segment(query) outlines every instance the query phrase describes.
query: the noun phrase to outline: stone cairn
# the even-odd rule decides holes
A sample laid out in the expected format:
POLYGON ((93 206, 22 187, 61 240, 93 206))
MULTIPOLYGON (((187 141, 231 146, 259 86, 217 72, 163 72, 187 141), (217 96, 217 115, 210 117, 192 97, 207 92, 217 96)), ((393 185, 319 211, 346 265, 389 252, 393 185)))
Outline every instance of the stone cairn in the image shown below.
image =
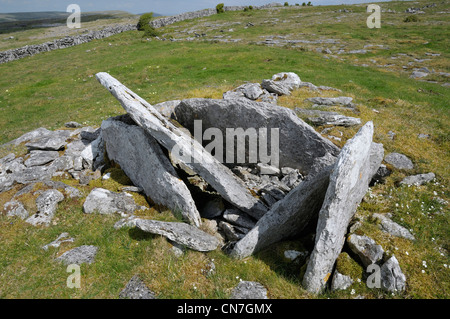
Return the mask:
MULTIPOLYGON (((223 99, 192 99, 165 102, 152 106, 107 73, 97 73, 96 78, 120 102, 127 114, 104 120, 100 128, 82 127, 75 122, 65 123, 69 129, 53 131, 40 128, 23 135, 5 146, 25 145, 30 152, 22 158, 12 153, 0 159, 0 192, 9 191, 18 184, 22 186, 4 207, 6 215, 23 219, 35 226, 50 227, 59 202, 66 197, 83 197, 79 189, 50 179, 68 173, 84 185, 96 178, 112 178, 103 172, 111 162, 118 164, 134 185, 125 187, 119 193, 100 188, 93 189, 83 202, 84 213, 120 214, 124 217, 114 227, 135 227, 143 231, 164 236, 177 246, 205 252, 221 248, 234 258, 244 258, 282 240, 312 234, 311 252, 285 252, 294 259, 300 256, 306 268, 302 286, 312 293, 320 293, 329 286, 333 289, 346 289, 353 280, 335 270, 336 260, 346 244, 365 268, 375 263, 381 268, 382 289, 393 292, 405 290, 405 278, 395 256, 389 255, 369 237, 354 233, 354 227, 348 232, 349 225, 372 180, 384 178, 390 172, 382 162, 384 155, 383 145, 373 142, 373 123, 368 122, 340 149, 298 117, 293 110, 276 105, 277 98, 304 86, 314 91, 335 89, 302 82, 296 73, 277 73, 261 83, 247 83, 223 94, 223 99), (202 134, 212 128, 226 134, 227 128, 279 130, 279 166, 264 160, 249 163, 250 153, 239 163, 223 163, 210 153, 202 141, 195 140, 195 120, 202 120, 202 134), (135 217, 134 211, 147 208, 135 204, 130 192, 141 192, 157 204, 168 208, 184 221, 165 222, 135 217), (20 201, 21 195, 32 192, 37 182, 50 189, 37 193, 36 210, 30 213, 20 201)), ((413 235, 384 215, 376 214, 382 229, 394 235, 414 240, 413 235)), ((93 262, 98 248, 91 246, 81 246, 62 261, 93 262)), ((349 97, 321 98, 309 99, 313 103, 328 106, 333 105, 352 109, 357 108, 349 97)), ((336 125, 359 125, 360 121, 344 122, 332 112, 307 115, 337 120, 336 125)), ((431 173, 405 179, 405 183, 427 182, 435 176, 431 173)), ((61 242, 74 240, 66 232, 45 247, 58 247, 61 242)), ((408 160, 404 155, 393 153, 385 158, 393 164, 408 160)))

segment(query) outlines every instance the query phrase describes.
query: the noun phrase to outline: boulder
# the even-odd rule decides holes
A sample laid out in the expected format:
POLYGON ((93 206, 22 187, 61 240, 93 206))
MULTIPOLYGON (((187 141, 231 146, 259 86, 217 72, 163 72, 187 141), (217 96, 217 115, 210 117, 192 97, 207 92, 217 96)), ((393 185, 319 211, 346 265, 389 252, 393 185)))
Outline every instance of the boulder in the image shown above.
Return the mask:
POLYGON ((429 173, 425 174, 421 174, 409 176, 404 178, 400 183, 400 184, 420 186, 431 181, 436 177, 434 173, 429 173))
POLYGON ((371 216, 376 219, 380 221, 380 225, 381 229, 389 234, 394 236, 403 238, 414 241, 415 237, 411 234, 409 230, 402 226, 396 223, 386 216, 382 214, 378 214, 376 213, 371 216))
POLYGON ((4 204, 4 211, 6 212, 7 216, 16 216, 22 219, 26 219, 29 215, 28 211, 25 208, 22 203, 14 200, 11 201, 4 204))
POLYGON ((398 261, 395 256, 393 256, 385 262, 381 267, 381 288, 388 292, 401 292, 405 290, 406 286, 406 278, 401 269, 398 261))
POLYGON ((385 158, 384 160, 389 164, 391 164, 394 168, 402 170, 409 170, 414 168, 414 166, 411 160, 406 156, 402 154, 398 153, 389 153, 385 158))
POLYGON ((74 248, 64 253, 60 256, 55 259, 60 262, 67 265, 75 264, 80 265, 84 263, 88 264, 92 264, 95 260, 98 251, 98 247, 91 245, 85 245, 78 247, 74 248))
POLYGON ((223 95, 223 99, 233 99, 245 97, 251 100, 257 100, 260 96, 264 94, 264 90, 262 89, 260 84, 256 83, 247 83, 242 85, 231 91, 225 92, 223 95))
POLYGON ((331 290, 334 291, 341 290, 345 290, 350 287, 353 283, 353 280, 348 276, 341 274, 336 270, 334 273, 331 286, 331 290))
POLYGON ((25 144, 29 151, 35 150, 52 151, 58 151, 63 149, 67 145, 66 141, 70 136, 71 131, 65 130, 60 130, 56 131, 50 131, 47 133, 38 136, 32 140, 25 144))
POLYGON ((135 227, 145 232, 166 237, 167 238, 172 241, 187 247, 193 250, 205 252, 214 250, 219 246, 219 241, 217 238, 202 231, 196 227, 185 223, 175 222, 164 222, 160 221, 136 218, 133 218, 123 223, 123 226, 135 227))
POLYGON ((140 276, 134 275, 130 280, 125 287, 119 294, 119 298, 124 299, 156 299, 155 293, 152 292, 139 277, 140 276))
POLYGON ((331 275, 334 264, 344 244, 345 236, 349 223, 366 192, 373 173, 371 169, 370 158, 373 134, 373 122, 367 122, 352 139, 348 141, 341 151, 330 176, 330 181, 319 216, 316 232, 315 245, 310 258, 303 281, 304 286, 310 293, 319 293, 324 289, 331 275))
POLYGON ((374 240, 366 236, 362 236, 354 234, 352 234, 347 238, 347 243, 349 247, 360 259, 365 267, 367 267, 372 264, 377 263, 383 258, 384 251, 381 245, 377 245, 374 240))
POLYGON ((261 87, 271 93, 274 93, 278 95, 290 95, 293 90, 299 88, 301 81, 298 75, 292 72, 284 72, 273 75, 270 80, 263 80, 261 87))
POLYGON ((339 148, 323 137, 301 119, 290 109, 262 102, 256 102, 245 99, 231 100, 197 99, 188 99, 181 102, 175 110, 179 122, 194 135, 194 120, 202 120, 202 131, 212 128, 221 130, 224 142, 224 150, 231 151, 239 155, 237 151, 239 143, 235 143, 234 148, 226 144, 227 129, 257 130, 258 139, 259 145, 267 146, 265 155, 259 147, 259 163, 268 164, 261 156, 267 156, 267 150, 278 151, 278 163, 273 163, 274 159, 271 155, 271 166, 298 168, 305 175, 309 173, 317 158, 323 157, 327 154, 334 156, 339 155, 339 148), (272 141, 274 133, 269 139, 267 134, 273 130, 278 130, 279 137, 277 141, 272 141), (265 134, 258 133, 265 131, 265 134))
POLYGON ((53 218, 57 208, 58 203, 64 200, 64 195, 60 192, 54 189, 50 189, 41 194, 36 200, 37 213, 27 219, 26 218, 26 222, 35 226, 41 225, 45 226, 49 226, 53 218))
POLYGON ((226 200, 235 206, 243 210, 256 218, 260 218, 266 213, 267 209, 262 202, 255 198, 241 181, 226 167, 219 162, 210 154, 196 141, 187 135, 155 110, 151 105, 123 85, 118 81, 106 73, 98 73, 96 76, 100 83, 108 89, 120 102, 124 108, 130 115, 133 120, 170 152, 199 175, 209 184, 226 200))
POLYGON ((138 126, 127 116, 109 119, 102 122, 102 130, 106 147, 108 158, 119 164, 121 168, 131 180, 133 184, 143 189, 144 193, 156 203, 169 208, 173 211, 182 215, 184 220, 196 226, 200 226, 201 222, 201 218, 194 201, 187 187, 178 175, 168 159, 155 139, 145 132, 142 128, 138 126))
POLYGON ((231 294, 230 299, 268 299, 267 292, 267 291, 264 287, 264 286, 257 282, 247 281, 240 281, 238 285, 232 290, 231 294))
POLYGON ((91 192, 87 197, 83 205, 83 209, 84 213, 90 214, 96 212, 103 214, 123 213, 130 214, 134 213, 137 210, 146 208, 136 205, 136 204, 132 196, 126 193, 117 193, 101 188, 94 188, 91 192))

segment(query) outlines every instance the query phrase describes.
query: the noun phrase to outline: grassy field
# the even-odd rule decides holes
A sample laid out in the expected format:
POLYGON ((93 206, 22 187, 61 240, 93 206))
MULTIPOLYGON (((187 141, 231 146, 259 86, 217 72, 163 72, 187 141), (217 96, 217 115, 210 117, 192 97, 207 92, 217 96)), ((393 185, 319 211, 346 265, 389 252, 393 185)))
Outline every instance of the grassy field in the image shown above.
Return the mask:
MULTIPOLYGON (((355 218, 362 221, 360 232, 367 234, 396 256, 407 278, 408 285, 405 294, 393 295, 368 289, 363 281, 357 282, 347 291, 322 294, 318 298, 353 298, 359 294, 367 298, 450 298, 449 245, 449 206, 438 199, 449 200, 450 136, 449 88, 442 85, 447 79, 437 73, 429 76, 435 83, 408 78, 414 65, 405 71, 402 67, 414 58, 424 58, 426 53, 438 53, 426 66, 444 72, 449 72, 449 17, 441 12, 450 9, 447 1, 421 15, 419 23, 403 23, 406 13, 382 13, 382 29, 372 31, 365 26, 365 6, 288 7, 273 11, 233 12, 165 27, 162 31, 167 37, 182 38, 186 30, 206 31, 208 38, 226 34, 243 40, 234 44, 201 39, 194 41, 145 41, 138 30, 0 65, 0 145, 38 127, 56 129, 71 120, 98 127, 105 118, 125 113, 119 104, 95 79, 96 72, 108 72, 152 104, 169 100, 196 97, 221 98, 222 93, 247 81, 257 82, 283 71, 295 72, 305 81, 341 89, 344 93, 328 92, 323 96, 352 96, 358 105, 362 122, 375 121, 375 142, 383 143, 386 152, 401 152, 413 160, 415 167, 411 172, 396 171, 382 184, 373 187, 360 206, 355 218), (325 55, 316 51, 317 45, 258 46, 258 41, 270 35, 279 35, 294 39, 334 38, 341 42, 331 51, 361 49, 368 44, 381 44, 389 48, 373 50, 364 55, 344 54, 325 55), (384 235, 370 217, 373 212, 393 214, 393 219, 413 232, 417 240, 413 242, 384 235), (438 176, 434 182, 418 187, 399 187, 398 182, 407 174, 432 172, 438 176), (343 8, 351 9, 346 18, 336 19, 343 14, 334 11, 343 8), (429 139, 418 139, 418 133, 430 134, 429 139), (397 134, 392 141, 387 134, 390 130, 397 134), (376 65, 393 63, 387 70, 376 65), (399 52, 411 55, 393 59, 399 52), (250 20, 255 27, 244 28, 250 20), (279 18, 278 23, 263 22, 279 18), (298 19, 296 23, 279 23, 298 19), (223 25, 214 29, 208 25, 223 25)), ((115 298, 135 273, 161 298, 225 298, 241 279, 261 282, 268 290, 270 298, 313 298, 301 287, 302 269, 283 258, 283 250, 299 248, 303 242, 298 239, 279 243, 256 255, 240 261, 232 260, 219 250, 207 254, 190 251, 178 259, 170 253, 170 244, 163 238, 125 229, 116 230, 112 227, 120 216, 85 215, 82 211, 83 198, 76 200, 67 199, 59 206, 54 225, 48 228, 36 228, 16 219, 0 215, 0 298, 115 298), (95 264, 82 266, 82 288, 73 290, 66 288, 67 270, 52 259, 69 249, 83 244, 100 246, 95 264), (40 248, 55 239, 61 232, 68 232, 77 241, 45 252, 40 248), (216 273, 208 278, 202 271, 212 259, 216 267, 216 273)), ((303 88, 279 100, 279 105, 291 108, 311 106, 303 100, 318 94, 303 88)), ((79 186, 75 180, 64 180, 87 195, 92 188, 101 186, 116 191, 127 179, 118 177, 108 181, 96 181, 87 186, 79 186)), ((333 128, 327 135, 342 136, 342 141, 332 141, 341 147, 359 129, 355 128, 333 128)), ((411 6, 422 7, 428 1, 382 3, 382 7, 400 12, 411 6)), ((154 208, 142 214, 158 220, 175 220, 170 212, 154 208)), ((29 30, 20 35, 19 47, 43 31, 29 30)), ((18 187, 0 195, 0 208, 17 191, 18 187)), ((0 158, 12 150, 19 155, 24 150, 1 147, 0 158)), ((26 195, 21 200, 32 208, 34 198, 26 195)), ((149 206, 145 198, 136 195, 138 203, 149 206)), ((13 47, 0 41, 0 50, 13 47)))

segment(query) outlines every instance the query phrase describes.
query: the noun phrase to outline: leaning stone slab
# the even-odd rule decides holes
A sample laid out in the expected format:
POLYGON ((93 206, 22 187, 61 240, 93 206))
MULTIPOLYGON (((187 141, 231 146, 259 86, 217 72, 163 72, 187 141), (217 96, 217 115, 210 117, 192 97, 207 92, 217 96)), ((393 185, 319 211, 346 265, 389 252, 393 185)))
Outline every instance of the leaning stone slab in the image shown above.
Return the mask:
MULTIPOLYGON (((230 146, 225 144, 226 137, 230 129, 241 129, 247 132, 255 131, 254 135, 261 144, 267 145, 267 150, 276 149, 276 144, 272 144, 272 136, 267 135, 273 130, 277 130, 279 134, 278 142, 279 156, 279 167, 290 167, 298 169, 305 174, 309 173, 317 158, 330 154, 336 157, 339 153, 339 148, 316 132, 313 128, 302 120, 290 109, 267 103, 251 101, 247 99, 228 100, 198 99, 183 100, 175 110, 179 122, 194 135, 194 120, 202 120, 202 130, 212 128, 220 130, 224 138, 224 146, 230 146), (267 143, 262 137, 260 130, 266 131, 267 143)), ((234 145, 234 154, 237 154, 237 145, 234 145)), ((260 158, 258 162, 268 163, 260 158)))
POLYGON ((406 278, 401 269, 398 261, 395 256, 393 256, 381 266, 381 288, 386 291, 391 292, 401 292, 405 290, 406 286, 406 278))
POLYGON ((330 182, 326 194, 324 202, 320 211, 316 233, 315 246, 310 258, 303 281, 303 285, 310 293, 319 293, 324 289, 331 275, 334 264, 343 247, 347 228, 351 219, 355 213, 358 205, 367 191, 372 174, 370 164, 370 157, 373 133, 373 123, 368 121, 358 132, 343 148, 337 160, 330 178, 330 182))
POLYGON ((414 168, 414 166, 412 162, 408 157, 403 154, 397 153, 389 153, 385 158, 384 160, 388 163, 392 165, 394 167, 398 169, 402 169, 409 170, 414 168))
POLYGON ((234 175, 230 170, 218 161, 210 154, 196 141, 184 133, 154 109, 151 105, 127 88, 114 78, 106 73, 98 73, 96 76, 100 83, 104 86, 118 99, 125 110, 129 113, 133 120, 170 152, 181 160, 191 169, 197 173, 221 195, 227 201, 256 218, 260 218, 266 213, 267 209, 263 203, 253 196, 241 180, 234 175))
POLYGON ((194 226, 189 225, 185 223, 175 222, 166 222, 136 218, 135 219, 128 221, 128 226, 133 226, 145 232, 163 236, 170 240, 194 250, 203 252, 215 250, 219 244, 219 240, 215 237, 204 232, 194 226))
POLYGON ((83 206, 83 211, 88 214, 96 212, 103 214, 123 213, 130 214, 139 209, 144 208, 136 204, 132 196, 126 193, 117 193, 101 188, 94 188, 91 192, 87 197, 83 206))
POLYGON ((85 245, 78 247, 74 248, 64 253, 60 256, 55 259, 60 262, 66 265, 76 264, 80 265, 84 263, 91 264, 95 261, 95 258, 98 251, 98 247, 91 245, 85 245))
POLYGON ((46 191, 39 196, 36 200, 36 204, 38 212, 32 216, 27 219, 26 222, 35 226, 41 225, 45 226, 49 226, 53 218, 57 208, 58 203, 64 199, 64 195, 60 192, 56 190, 52 189, 46 191))
POLYGON ((409 176, 404 178, 400 183, 401 184, 410 185, 414 185, 418 186, 422 185, 431 181, 435 178, 435 174, 433 173, 430 173, 426 174, 421 174, 409 176))
POLYGON ((127 284, 125 288, 120 292, 119 297, 123 299, 156 299, 155 293, 152 292, 139 277, 140 276, 134 275, 127 284))
POLYGON ((376 244, 374 240, 366 236, 362 236, 354 234, 352 234, 347 238, 347 243, 350 249, 360 258, 362 262, 365 267, 378 262, 383 258, 384 251, 381 246, 376 244))
POLYGON ((302 183, 295 188, 282 200, 275 203, 266 215, 258 221, 256 225, 247 235, 237 242, 230 253, 233 258, 244 258, 274 243, 299 233, 308 223, 313 217, 317 215, 322 205, 328 185, 331 168, 331 166, 324 169, 316 175, 307 177, 302 183))
POLYGON ((266 287, 265 289, 264 286, 257 282, 247 281, 241 281, 232 291, 230 298, 231 299, 268 299, 266 287))
POLYGON ((201 218, 194 201, 187 187, 178 175, 168 159, 155 139, 138 126, 128 117, 120 117, 103 121, 102 126, 102 130, 109 159, 119 164, 121 168, 134 184, 143 189, 146 195, 152 199, 155 203, 168 207, 173 211, 181 214, 186 221, 195 226, 200 226, 201 222, 201 218))

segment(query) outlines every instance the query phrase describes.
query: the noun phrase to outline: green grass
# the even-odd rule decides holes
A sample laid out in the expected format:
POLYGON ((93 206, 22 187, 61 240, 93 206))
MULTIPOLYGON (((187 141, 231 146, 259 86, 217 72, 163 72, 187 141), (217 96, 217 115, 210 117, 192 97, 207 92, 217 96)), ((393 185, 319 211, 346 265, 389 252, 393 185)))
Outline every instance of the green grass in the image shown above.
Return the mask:
MULTIPOLYGON (((180 30, 196 27, 201 31, 205 24, 216 24, 240 21, 242 25, 233 25, 233 38, 243 38, 242 43, 226 44, 199 40, 194 42, 143 41, 141 32, 129 32, 78 46, 46 53, 0 65, 0 145, 40 126, 55 129, 72 120, 88 125, 100 125, 105 118, 125 113, 119 104, 95 79, 96 72, 108 72, 152 104, 169 100, 196 97, 221 98, 222 93, 247 81, 257 82, 283 71, 294 71, 305 81, 341 89, 344 93, 326 92, 324 96, 353 96, 358 106, 363 123, 371 119, 375 125, 374 141, 384 144, 385 152, 402 152, 413 160, 415 167, 411 172, 395 171, 385 184, 374 186, 359 207, 356 217, 362 221, 361 232, 370 236, 397 257, 408 281, 407 291, 403 295, 395 296, 367 288, 363 281, 357 282, 347 291, 322 294, 318 298, 352 298, 359 294, 369 298, 446 298, 450 296, 449 264, 449 206, 438 202, 437 197, 449 201, 450 144, 449 89, 440 85, 447 79, 436 75, 437 84, 409 79, 409 72, 401 72, 403 66, 415 58, 423 58, 426 52, 441 53, 428 62, 430 67, 449 73, 448 16, 436 13, 449 7, 432 8, 415 23, 403 23, 406 14, 383 14, 382 30, 368 30, 365 26, 365 5, 349 6, 301 7, 280 8, 268 16, 267 11, 229 12, 202 19, 182 22, 162 29, 163 33, 177 37, 180 30), (335 58, 325 58, 308 45, 300 47, 270 47, 253 44, 268 35, 285 35, 291 38, 313 39, 318 37, 338 39, 352 49, 360 49, 366 44, 384 44, 389 50, 376 49, 365 55, 344 54, 335 58), (393 213, 393 219, 413 231, 416 242, 385 236, 371 218, 371 213, 393 213), (436 181, 420 187, 398 187, 398 183, 405 175, 431 172, 437 175, 436 181), (391 71, 374 66, 364 67, 358 65, 374 59, 380 64, 394 63, 391 71), (354 11, 338 23, 336 18, 345 14, 333 12, 343 7, 354 11), (295 23, 263 23, 271 18, 295 20, 295 23), (393 141, 386 136, 389 129, 397 134, 393 141), (411 56, 390 59, 397 53, 407 53, 411 56), (429 139, 417 139, 419 133, 431 134, 429 139), (243 28, 250 21, 255 22, 255 27, 243 28), (428 266, 423 270, 424 259, 428 266)), ((131 277, 137 273, 160 298, 227 298, 240 279, 258 281, 266 287, 271 298, 312 298, 301 288, 302 268, 282 259, 284 250, 302 247, 302 240, 296 239, 276 244, 256 255, 240 261, 232 260, 219 250, 205 254, 192 251, 177 259, 170 253, 171 245, 161 237, 148 235, 128 229, 114 230, 113 226, 120 216, 85 215, 81 210, 83 199, 65 200, 59 207, 54 225, 48 228, 36 228, 16 219, 0 215, 0 298, 115 298, 131 277), (66 289, 66 268, 52 260, 70 248, 85 245, 96 245, 100 248, 96 263, 82 266, 82 289, 66 289), (61 232, 67 232, 76 239, 75 243, 45 252, 40 248, 55 239, 61 232), (210 260, 214 260, 217 272, 210 277, 203 276, 202 271, 210 260)), ((93 187, 103 187, 116 191, 127 181, 116 168, 111 170, 115 175, 111 181, 94 181, 88 186, 81 186, 73 180, 63 180, 79 188, 85 197, 93 187)), ((301 88, 290 96, 279 98, 279 104, 290 108, 311 106, 303 100, 318 94, 301 88)), ((176 221, 171 212, 154 208, 139 213, 147 217, 170 221, 176 221)), ((335 128, 328 134, 344 137, 341 142, 333 141, 340 146, 355 134, 358 128, 335 128)), ((403 11, 412 4, 406 2, 381 3, 381 7, 403 11)), ((0 147, 0 158, 10 151, 23 154, 23 148, 0 147)), ((17 188, 0 195, 0 209, 12 196, 17 188)), ((35 198, 29 194, 22 200, 32 208, 35 198)), ((208 36, 221 35, 220 29, 208 28, 208 36)), ((149 205, 143 196, 136 195, 135 199, 141 205, 149 205)), ((23 32, 24 39, 34 34, 35 30, 23 32)))

